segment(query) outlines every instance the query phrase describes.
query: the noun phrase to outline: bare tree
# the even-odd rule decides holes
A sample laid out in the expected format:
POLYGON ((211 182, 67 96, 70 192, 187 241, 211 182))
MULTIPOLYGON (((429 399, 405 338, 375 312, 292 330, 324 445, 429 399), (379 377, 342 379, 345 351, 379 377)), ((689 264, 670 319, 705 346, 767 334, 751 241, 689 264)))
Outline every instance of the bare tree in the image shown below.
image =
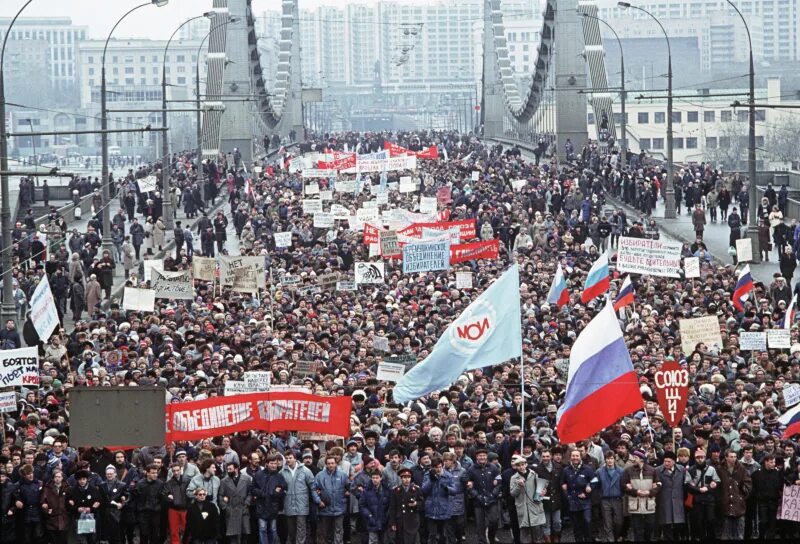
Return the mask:
POLYGON ((784 115, 771 127, 766 139, 766 147, 768 151, 768 155, 771 160, 783 162, 791 162, 800 160, 800 148, 797 141, 800 140, 800 117, 793 115, 784 115))
POLYGON ((706 146, 705 151, 705 159, 710 162, 727 170, 735 170, 739 168, 747 150, 747 124, 739 121, 731 121, 717 124, 717 145, 713 147, 706 146))

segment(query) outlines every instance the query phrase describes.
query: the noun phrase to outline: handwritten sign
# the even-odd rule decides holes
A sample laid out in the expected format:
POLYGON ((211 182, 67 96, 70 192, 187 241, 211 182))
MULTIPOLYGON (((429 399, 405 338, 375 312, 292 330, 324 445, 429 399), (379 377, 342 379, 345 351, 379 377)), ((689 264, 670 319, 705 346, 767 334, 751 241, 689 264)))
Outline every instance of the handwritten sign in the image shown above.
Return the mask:
POLYGON ((320 361, 312 361, 302 360, 296 362, 293 370, 295 374, 304 375, 313 375, 317 373, 320 366, 320 361))
POLYGON ((403 376, 405 372, 405 365, 385 362, 381 362, 378 364, 377 379, 381 381, 398 382, 403 376))
POLYGON ((336 291, 356 291, 357 285, 355 281, 347 280, 343 281, 338 281, 336 284, 336 291))
POLYGON ((355 265, 355 284, 381 284, 385 283, 385 279, 384 262, 357 262, 355 265))
POLYGON ((188 271, 180 272, 160 272, 156 270, 153 273, 152 287, 157 298, 189 300, 194 299, 194 289, 191 278, 188 271))
POLYGON ((314 214, 313 219, 313 226, 316 228, 329 228, 334 226, 334 217, 332 213, 324 212, 319 212, 314 214))
POLYGON ((789 384, 783 387, 782 391, 785 403, 785 405, 787 408, 796 404, 800 401, 800 384, 789 384))
POLYGON ((718 319, 715 315, 689 319, 683 319, 679 320, 679 326, 681 341, 682 352, 687 355, 691 354, 695 349, 697 344, 703 343, 711 349, 721 350, 723 346, 718 319))
POLYGON ((303 213, 306 215, 312 215, 323 211, 321 199, 302 199, 303 213))
POLYGON ((263 257, 259 256, 231 256, 219 255, 220 279, 220 284, 231 286, 233 290, 243 292, 255 292, 258 288, 262 288, 266 286, 265 269, 265 262, 263 257))
POLYGON ((752 245, 752 240, 749 238, 736 239, 736 254, 738 262, 750 262, 753 260, 752 245))
POLYGON ((390 351, 389 340, 387 337, 381 336, 375 336, 373 339, 373 345, 374 349, 385 352, 390 351))
POLYGON ((247 388, 252 392, 263 392, 269 389, 271 381, 272 373, 268 371, 246 371, 243 375, 245 386, 247 388))
POLYGON ((739 342, 741 350, 756 351, 761 351, 766 350, 767 337, 766 332, 750 331, 745 331, 740 334, 739 342))
POLYGON ((150 312, 154 312, 155 308, 155 291, 152 289, 138 289, 125 286, 123 294, 123 301, 122 308, 126 310, 150 312))
POLYGON ((786 329, 771 329, 766 331, 767 333, 767 341, 770 349, 790 349, 791 343, 791 331, 786 329))
POLYGON ((213 258, 202 257, 195 255, 192 260, 192 273, 195 280, 211 281, 215 281, 216 260, 213 258))
POLYGON ((273 234, 275 242, 276 247, 280 248, 284 248, 292 246, 292 234, 289 230, 289 232, 277 232, 273 234))
POLYGON ((386 258, 392 258, 401 256, 402 252, 400 248, 397 232, 392 230, 387 231, 380 231, 379 237, 380 241, 381 255, 386 258))
POLYGON ((784 486, 783 490, 781 507, 779 512, 778 519, 800 522, 800 486, 796 485, 792 485, 790 486, 784 486))
MULTIPOLYGON (((42 341, 47 341, 59 323, 58 313, 47 275, 43 275, 42 278, 31 296, 31 320, 38 335, 42 341)), ((94 311, 94 308, 89 308, 90 312, 94 311)))
POLYGON ((684 273, 686 278, 695 278, 700 277, 700 265, 698 257, 685 257, 684 260, 684 273))
POLYGON ((627 237, 620 237, 617 261, 617 270, 621 272, 644 274, 653 276, 680 277, 680 262, 682 243, 669 241, 627 237))
POLYGON ((38 386, 39 382, 39 365, 38 348, 34 347, 23 348, 11 350, 0 350, 0 387, 31 386, 38 386))
POLYGON ((420 199, 420 213, 427 214, 436 213, 437 209, 437 197, 428 197, 422 196, 420 199))
POLYGON ((456 289, 468 289, 473 287, 473 281, 471 272, 456 272, 456 289))
POLYGON ((9 391, 5 392, 0 392, 0 413, 4 413, 13 412, 17 410, 17 393, 14 391, 9 391))
POLYGON ((678 425, 682 419, 688 398, 689 375, 687 370, 683 368, 675 361, 665 361, 660 369, 654 374, 654 385, 660 408, 666 423, 671 427, 678 425))

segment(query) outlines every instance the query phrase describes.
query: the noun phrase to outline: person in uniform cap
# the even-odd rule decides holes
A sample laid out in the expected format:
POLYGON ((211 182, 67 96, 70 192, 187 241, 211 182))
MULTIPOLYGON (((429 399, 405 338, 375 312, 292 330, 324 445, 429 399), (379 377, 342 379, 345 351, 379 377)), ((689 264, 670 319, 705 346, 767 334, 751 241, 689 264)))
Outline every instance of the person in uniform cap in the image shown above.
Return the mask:
POLYGON ((420 514, 423 503, 421 488, 412 482, 412 472, 410 468, 404 467, 397 472, 401 483, 393 489, 390 495, 388 520, 390 528, 395 533, 395 544, 415 544, 420 527, 420 514))

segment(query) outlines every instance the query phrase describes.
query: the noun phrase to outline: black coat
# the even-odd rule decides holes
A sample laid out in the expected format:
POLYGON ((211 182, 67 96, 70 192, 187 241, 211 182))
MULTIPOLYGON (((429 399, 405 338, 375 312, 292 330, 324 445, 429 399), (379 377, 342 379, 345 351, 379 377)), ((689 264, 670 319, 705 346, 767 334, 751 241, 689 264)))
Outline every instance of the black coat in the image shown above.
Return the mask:
POLYGON ((406 491, 402 485, 396 487, 391 491, 389 504, 388 521, 390 527, 396 527, 396 544, 414 543, 420 527, 420 520, 423 507, 423 496, 419 486, 412 483, 406 491))
POLYGON ((217 538, 219 526, 219 511, 217 505, 207 499, 203 501, 195 501, 189 508, 187 514, 187 533, 190 542, 212 540, 217 538))

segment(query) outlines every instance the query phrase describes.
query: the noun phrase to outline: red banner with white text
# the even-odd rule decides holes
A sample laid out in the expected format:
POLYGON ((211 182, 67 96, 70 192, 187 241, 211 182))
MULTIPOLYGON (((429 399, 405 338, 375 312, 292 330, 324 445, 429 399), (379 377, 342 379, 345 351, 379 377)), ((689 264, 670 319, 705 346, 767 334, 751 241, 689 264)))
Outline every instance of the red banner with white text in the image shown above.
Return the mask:
POLYGON ((399 231, 398 234, 415 238, 421 237, 423 228, 435 230, 445 231, 455 227, 459 228, 461 240, 468 240, 477 237, 476 223, 476 219, 465 219, 467 220, 449 221, 444 221, 432 223, 415 223, 399 231))
POLYGON ((349 153, 335 152, 333 155, 333 160, 329 161, 318 161, 317 168, 321 170, 329 169, 334 170, 342 170, 355 167, 357 158, 355 153, 349 153))
POLYGON ((365 222, 363 232, 363 243, 366 245, 379 242, 380 229, 368 223, 365 222))
POLYGON ((384 144, 384 149, 388 151, 390 157, 413 155, 414 153, 403 147, 397 144, 395 144, 385 139, 384 144))
POLYGON ((424 159, 433 160, 438 159, 438 149, 436 145, 431 146, 423 149, 424 150, 415 153, 418 159, 424 159))
POLYGON ((273 393, 255 393, 211 398, 203 400, 168 404, 166 411, 167 432, 165 441, 195 440, 242 431, 257 430, 266 432, 291 431, 304 431, 344 436, 350 433, 351 398, 347 396, 331 397, 292 392, 277 392, 273 393))
POLYGON ((454 245, 450 246, 450 264, 453 265, 471 260, 482 259, 497 259, 499 255, 499 240, 495 239, 496 240, 484 241, 454 245))

